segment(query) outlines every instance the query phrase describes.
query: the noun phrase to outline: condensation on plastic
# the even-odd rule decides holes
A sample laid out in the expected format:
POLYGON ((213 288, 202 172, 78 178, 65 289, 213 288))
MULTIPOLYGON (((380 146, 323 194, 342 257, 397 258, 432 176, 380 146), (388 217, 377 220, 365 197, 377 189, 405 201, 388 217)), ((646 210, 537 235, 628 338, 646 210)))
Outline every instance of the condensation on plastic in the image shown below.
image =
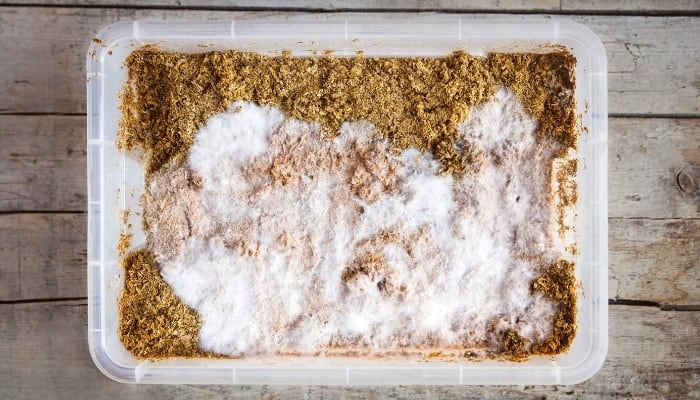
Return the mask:
POLYGON ((90 353, 97 367, 109 377, 120 382, 140 383, 293 384, 356 384, 363 385, 424 384, 442 385, 469 384, 573 384, 592 377, 605 361, 607 350, 607 64, 604 47, 597 36, 584 26, 566 20, 542 17, 534 18, 494 19, 487 16, 455 16, 417 15, 410 19, 385 15, 379 16, 324 16, 280 19, 195 22, 119 22, 105 28, 90 45, 87 58, 88 232, 88 332, 90 353), (123 347, 118 338, 117 299, 124 281, 117 259, 116 247, 121 226, 119 211, 129 208, 135 247, 145 242, 141 229, 139 199, 143 190, 143 167, 136 161, 115 150, 114 141, 119 117, 118 96, 127 75, 122 63, 131 51, 145 44, 155 44, 165 49, 194 52, 228 49, 274 54, 290 49, 295 56, 307 56, 330 49, 338 56, 352 55, 361 49, 368 56, 443 56, 459 48, 478 55, 493 51, 510 52, 545 52, 550 45, 560 45, 570 49, 576 57, 577 99, 583 132, 579 141, 579 200, 576 224, 579 251, 576 274, 581 284, 579 300, 578 333, 570 351, 555 357, 535 357, 525 362, 488 361, 476 362, 461 360, 450 362, 387 361, 357 358, 254 358, 237 360, 181 359, 157 361, 135 360, 123 347))

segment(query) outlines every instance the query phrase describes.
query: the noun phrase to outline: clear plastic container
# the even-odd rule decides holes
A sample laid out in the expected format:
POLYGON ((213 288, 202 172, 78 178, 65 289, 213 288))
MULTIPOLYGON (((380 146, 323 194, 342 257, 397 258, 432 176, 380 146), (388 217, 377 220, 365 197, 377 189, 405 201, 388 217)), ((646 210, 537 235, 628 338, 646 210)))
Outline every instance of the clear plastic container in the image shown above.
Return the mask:
POLYGON ((90 46, 87 58, 88 238, 88 321, 90 353, 97 367, 113 380, 134 383, 297 384, 365 384, 369 385, 406 384, 571 384, 590 378, 603 364, 607 350, 607 66, 605 50, 597 36, 584 26, 565 20, 546 18, 508 20, 491 18, 427 15, 408 20, 386 15, 380 18, 325 16, 314 19, 293 19, 192 22, 118 22, 101 31, 90 46), (392 361, 356 358, 254 358, 234 360, 204 359, 173 359, 153 362, 134 359, 122 346, 117 333, 118 316, 117 301, 123 282, 123 275, 117 260, 117 245, 122 224, 120 210, 131 209, 129 221, 133 226, 132 244, 137 246, 145 241, 138 212, 144 182, 143 166, 115 149, 114 142, 119 118, 119 93, 127 76, 122 62, 132 51, 147 43, 166 49, 193 52, 232 49, 272 54, 287 50, 298 56, 309 56, 313 50, 333 49, 336 56, 353 55, 360 49, 368 56, 443 56, 459 48, 472 53, 546 51, 546 46, 554 44, 569 48, 578 60, 576 71, 576 93, 583 132, 579 140, 578 204, 576 226, 579 252, 576 275, 581 284, 579 296, 578 333, 568 353, 552 357, 533 357, 524 362, 492 361, 392 361))

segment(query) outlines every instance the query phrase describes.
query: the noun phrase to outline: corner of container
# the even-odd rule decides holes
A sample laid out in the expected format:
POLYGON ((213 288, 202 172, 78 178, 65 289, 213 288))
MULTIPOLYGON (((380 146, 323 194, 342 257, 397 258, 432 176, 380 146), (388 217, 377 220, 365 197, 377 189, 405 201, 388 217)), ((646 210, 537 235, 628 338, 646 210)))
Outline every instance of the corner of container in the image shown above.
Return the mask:
POLYGON ((590 53, 592 68, 591 73, 607 74, 607 57, 606 50, 598 35, 585 25, 566 19, 556 19, 559 27, 559 36, 580 42, 590 53))
POLYGON ((607 357, 608 349, 608 335, 606 327, 594 340, 592 347, 589 352, 587 357, 574 367, 566 369, 560 370, 560 382, 557 384, 566 385, 571 385, 583 382, 591 378, 598 373, 604 364, 607 357))
POLYGON ((126 38, 130 38, 134 37, 135 22, 131 21, 121 21, 112 24, 104 28, 92 38, 86 55, 87 65, 86 71, 88 75, 102 72, 102 65, 101 61, 107 49, 115 42, 126 38))
POLYGON ((88 337, 88 345, 90 354, 94 364, 105 376, 119 383, 136 383, 135 374, 134 369, 121 366, 112 360, 99 342, 100 331, 90 331, 88 337))

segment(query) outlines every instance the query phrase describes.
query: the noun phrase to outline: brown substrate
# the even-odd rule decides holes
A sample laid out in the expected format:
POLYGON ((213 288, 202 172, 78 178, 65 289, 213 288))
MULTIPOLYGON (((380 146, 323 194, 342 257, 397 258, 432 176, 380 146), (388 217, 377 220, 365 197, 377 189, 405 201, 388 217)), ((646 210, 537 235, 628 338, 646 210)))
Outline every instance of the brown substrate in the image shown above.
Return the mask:
POLYGON ((571 262, 562 260, 547 267, 544 271, 532 284, 532 291, 542 293, 554 302, 559 305, 552 324, 552 333, 545 342, 533 345, 530 353, 553 355, 558 354, 569 349, 577 332, 576 316, 577 312, 576 301, 577 297, 576 290, 577 284, 574 274, 575 265, 571 262))
POLYGON ((119 338, 129 352, 137 358, 142 359, 146 358, 151 359, 173 357, 193 357, 206 355, 199 347, 199 330, 202 322, 196 311, 183 304, 170 287, 162 278, 157 268, 154 257, 147 251, 137 250, 127 255, 122 261, 124 272, 124 287, 119 298, 119 338))
POLYGON ((558 199, 556 214, 556 220, 558 227, 558 232, 563 238, 566 230, 573 228, 566 225, 566 218, 567 210, 578 203, 578 194, 577 185, 575 179, 578 169, 578 160, 574 159, 570 159, 565 161, 563 165, 558 168, 555 178, 555 188, 558 199))
MULTIPOLYGON (((169 163, 181 163, 194 141, 195 134, 211 116, 227 109, 234 100, 244 100, 280 108, 287 116, 320 123, 327 137, 335 136, 342 121, 366 120, 377 126, 379 134, 389 138, 393 151, 414 147, 433 153, 447 173, 460 174, 468 172, 475 157, 469 146, 455 146, 457 124, 465 120, 472 108, 487 101, 499 86, 506 86, 515 92, 538 123, 537 137, 553 139, 561 145, 556 157, 575 147, 577 138, 574 92, 574 57, 564 51, 541 54, 491 54, 484 58, 474 57, 462 52, 455 52, 444 58, 366 58, 361 55, 349 58, 321 57, 295 58, 288 54, 278 57, 230 51, 193 54, 165 52, 148 45, 127 57, 128 81, 121 99, 122 118, 118 135, 118 146, 123 152, 139 148, 145 152, 146 179, 169 163)), ((213 356, 200 350, 198 335, 201 321, 196 311, 181 302, 160 275, 154 256, 145 250, 136 250, 122 259, 125 282, 119 301, 119 336, 126 349, 138 358, 192 357, 213 356)), ((552 355, 567 351, 576 333, 576 293, 573 263, 560 261, 543 269, 543 274, 532 283, 532 291, 542 293, 558 305, 551 336, 543 343, 529 344, 512 329, 501 332, 502 343, 500 354, 485 355, 518 361, 537 354, 552 355)), ((555 177, 559 188, 572 181, 577 165, 572 163, 555 177)), ((561 192, 560 196, 567 205, 576 204, 576 185, 561 192)), ((356 270, 347 271, 347 278, 362 270, 363 264, 356 270)), ((563 219, 557 221, 562 229, 563 219)))
POLYGON ((123 115, 118 134, 118 147, 127 151, 139 147, 146 152, 146 171, 151 174, 172 159, 182 157, 187 153, 197 131, 211 115, 224 111, 235 100, 244 100, 277 107, 290 117, 320 123, 328 137, 335 136, 342 121, 366 120, 377 126, 380 134, 390 138, 392 149, 401 150, 411 147, 433 152, 446 172, 462 173, 467 171, 474 155, 467 148, 461 151, 455 150, 454 141, 458 135, 456 125, 465 120, 471 108, 488 100, 499 85, 509 87, 520 97, 529 113, 539 121, 538 136, 553 138, 561 144, 561 154, 575 146, 577 135, 575 127, 574 71, 575 59, 569 52, 559 51, 543 54, 490 54, 484 58, 471 56, 464 52, 454 52, 443 58, 366 58, 360 54, 355 57, 339 58, 328 55, 321 57, 293 57, 288 53, 276 57, 232 51, 195 54, 167 52, 148 46, 134 52, 127 58, 128 80, 122 95, 121 107, 123 115))

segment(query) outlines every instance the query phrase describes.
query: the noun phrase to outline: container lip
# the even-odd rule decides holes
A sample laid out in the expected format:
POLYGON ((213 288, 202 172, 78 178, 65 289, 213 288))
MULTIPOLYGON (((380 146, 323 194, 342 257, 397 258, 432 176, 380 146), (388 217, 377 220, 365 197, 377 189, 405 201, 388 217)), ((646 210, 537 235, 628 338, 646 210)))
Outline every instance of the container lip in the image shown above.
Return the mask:
POLYGON ((119 383, 135 383, 134 374, 134 370, 131 368, 126 368, 121 366, 114 362, 99 344, 99 336, 100 332, 89 332, 88 337, 88 345, 91 358, 96 367, 107 377, 119 383))
MULTIPOLYGON (((86 55, 87 93, 87 140, 89 141, 93 130, 101 130, 100 121, 103 117, 101 111, 103 101, 100 80, 102 74, 105 57, 110 46, 120 40, 133 38, 133 30, 134 22, 116 22, 105 27, 94 36, 90 40, 86 55)), ((100 324, 102 310, 100 306, 95 309, 95 301, 101 298, 101 289, 95 286, 90 278, 91 272, 91 267, 88 263, 88 346, 90 355, 95 366, 107 377, 117 382, 124 383, 134 383, 133 369, 123 367, 113 361, 101 343, 101 337, 103 333, 100 324)), ((95 217, 92 212, 88 212, 88 243, 95 239, 90 231, 91 220, 95 217)), ((90 166, 88 160, 88 189, 94 184, 92 177, 94 173, 90 171, 90 166)), ((92 147, 88 145, 88 152, 91 152, 92 147)), ((88 246, 88 251, 91 251, 92 246, 88 246)), ((103 179, 99 175, 97 179, 103 179)), ((87 259, 91 259, 90 254, 87 259)))
MULTIPOLYGON (((604 330, 600 335, 594 336, 594 343, 591 349, 589 349, 588 357, 584 359, 576 366, 562 370, 560 384, 565 385, 570 385, 583 382, 594 376, 603 366, 607 357, 608 347, 608 342, 607 325, 604 330)), ((607 314, 605 320, 607 321, 607 314)))
MULTIPOLYGON (((512 28, 498 37, 515 40, 527 40, 529 33, 536 41, 549 41, 553 44, 562 43, 563 39, 576 44, 575 55, 590 64, 586 74, 590 75, 591 85, 584 90, 591 92, 590 113, 597 117, 589 138, 598 150, 607 150, 607 55, 601 39, 585 25, 559 16, 485 16, 475 19, 457 15, 431 14, 408 14, 388 21, 379 16, 370 19, 371 24, 378 26, 398 25, 387 37, 420 37, 421 25, 427 29, 448 23, 458 25, 458 36, 448 36, 455 40, 469 39, 470 31, 481 32, 476 38, 486 38, 500 26, 512 28), (412 24, 415 30, 406 30, 412 24)), ((210 37, 236 41, 238 33, 257 23, 271 26, 287 24, 291 32, 300 27, 315 25, 320 29, 327 24, 345 24, 345 30, 361 24, 369 17, 356 14, 342 14, 326 15, 321 18, 317 15, 292 16, 288 19, 237 19, 211 22, 211 28, 202 31, 198 28, 208 24, 203 21, 122 21, 111 24, 96 34, 89 44, 86 57, 86 69, 88 77, 88 138, 92 125, 90 121, 100 121, 104 118, 102 107, 105 101, 99 78, 90 81, 90 77, 103 77, 108 49, 117 42, 128 39, 147 42, 210 37), (91 96, 91 87, 97 91, 91 96)), ((607 259, 607 161, 605 156, 599 163, 594 164, 595 180, 605 180, 600 188, 596 185, 594 201, 598 203, 595 214, 598 236, 593 243, 597 252, 594 271, 594 286, 586 290, 596 308, 594 319, 595 329, 586 331, 589 342, 584 357, 567 367, 555 366, 556 379, 538 382, 531 378, 531 383, 552 384, 572 384, 584 381, 595 375, 605 362, 608 348, 607 259)), ((105 332, 99 321, 105 311, 100 285, 92 285, 88 290, 88 345, 91 357, 97 368, 107 377, 120 383, 178 383, 183 376, 160 376, 157 380, 142 377, 139 372, 140 366, 132 367, 121 365, 111 357, 102 335, 114 332, 105 332)), ((517 385, 526 381, 527 367, 504 367, 518 376, 517 385)), ((487 375, 483 376, 485 384, 509 384, 502 379, 487 375)), ((434 37, 447 36, 448 29, 437 29, 434 37)), ((105 177, 98 174, 88 181, 88 186, 105 177)), ((319 32, 324 39, 336 39, 335 34, 319 32)), ((165 370, 169 368, 145 365, 145 369, 165 370)), ((469 381, 462 384, 482 384, 475 381, 469 381)), ((376 366, 379 371, 392 367, 376 366)), ((462 366, 465 370, 478 367, 462 366)), ((272 40, 269 36, 261 40, 272 40)), ((94 215, 88 213, 89 220, 94 215)))
POLYGON ((597 234, 592 246, 598 251, 593 260, 594 287, 587 289, 596 307, 593 324, 596 328, 590 334, 591 344, 585 357, 575 365, 561 370, 561 384, 580 383, 594 376, 604 364, 608 350, 608 313, 607 290, 608 260, 608 233, 607 188, 608 172, 607 151, 608 147, 607 78, 608 67, 606 50, 600 38, 590 29, 584 25, 568 19, 555 17, 559 27, 559 40, 564 39, 577 44, 576 56, 582 58, 588 65, 590 70, 586 71, 591 82, 588 90, 591 97, 588 111, 594 119, 589 127, 590 139, 598 153, 596 161, 592 166, 592 173, 598 182, 593 189, 593 201, 597 204, 593 219, 596 224, 597 234))

